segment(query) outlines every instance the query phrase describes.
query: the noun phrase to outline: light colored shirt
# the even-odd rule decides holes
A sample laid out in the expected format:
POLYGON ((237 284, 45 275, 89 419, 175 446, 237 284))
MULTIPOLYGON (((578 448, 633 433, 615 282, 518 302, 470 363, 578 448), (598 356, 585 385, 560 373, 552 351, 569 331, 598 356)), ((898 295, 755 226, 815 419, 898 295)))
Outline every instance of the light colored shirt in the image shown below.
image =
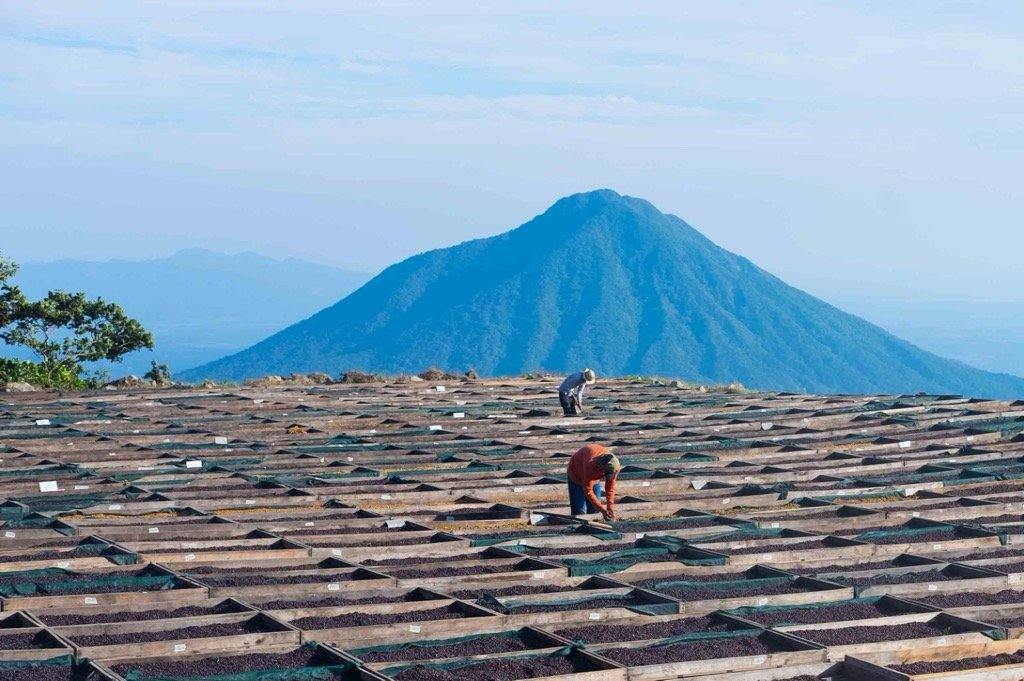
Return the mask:
POLYGON ((583 372, 576 372, 566 377, 560 385, 559 390, 559 394, 565 394, 571 397, 578 396, 581 400, 586 386, 586 381, 583 372))

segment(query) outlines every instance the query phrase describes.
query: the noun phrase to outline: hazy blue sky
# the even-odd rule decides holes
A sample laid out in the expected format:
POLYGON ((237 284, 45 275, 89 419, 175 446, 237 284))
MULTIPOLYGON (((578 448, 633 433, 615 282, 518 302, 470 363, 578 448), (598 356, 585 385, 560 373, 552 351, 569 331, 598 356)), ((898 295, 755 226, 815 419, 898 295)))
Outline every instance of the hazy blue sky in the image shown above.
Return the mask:
POLYGON ((563 194, 602 186, 644 197, 794 284, 821 295, 1024 300, 1021 170, 1024 157, 1024 4, 1009 2, 555 2, 191 2, 89 2, 51 0, 0 5, 0 247, 19 259, 159 256, 187 246, 293 255, 370 271, 424 249, 504 230, 531 217, 563 194))

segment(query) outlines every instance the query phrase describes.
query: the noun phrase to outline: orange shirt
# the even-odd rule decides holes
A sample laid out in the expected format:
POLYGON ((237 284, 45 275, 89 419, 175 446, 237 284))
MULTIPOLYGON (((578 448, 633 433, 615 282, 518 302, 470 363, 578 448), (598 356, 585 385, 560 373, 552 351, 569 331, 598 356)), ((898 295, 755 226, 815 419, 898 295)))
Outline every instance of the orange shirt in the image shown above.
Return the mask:
POLYGON ((603 455, 609 453, 607 447, 595 444, 590 444, 579 449, 569 460, 567 471, 568 479, 584 488, 587 499, 592 505, 600 509, 605 507, 599 500, 594 492, 595 482, 605 479, 605 496, 608 512, 613 514, 615 501, 615 485, 618 474, 607 474, 599 464, 597 460, 603 455))

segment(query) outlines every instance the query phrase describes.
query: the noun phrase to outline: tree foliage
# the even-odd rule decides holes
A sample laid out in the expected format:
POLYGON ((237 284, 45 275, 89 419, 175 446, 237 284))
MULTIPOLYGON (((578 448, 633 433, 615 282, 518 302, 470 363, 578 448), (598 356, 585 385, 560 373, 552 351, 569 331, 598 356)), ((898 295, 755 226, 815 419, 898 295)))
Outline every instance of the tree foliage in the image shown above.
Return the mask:
POLYGON ((149 380, 158 385, 165 385, 172 383, 172 375, 168 364, 160 364, 152 359, 150 369, 144 374, 143 378, 149 380))
POLYGON ((23 346, 33 351, 40 359, 41 375, 47 386, 62 382, 61 377, 80 376, 83 363, 103 360, 118 361, 126 354, 139 349, 153 347, 153 336, 136 320, 131 318, 116 304, 98 298, 90 299, 82 292, 51 291, 39 301, 29 300, 10 280, 17 271, 17 264, 0 256, 0 339, 9 344, 23 346))

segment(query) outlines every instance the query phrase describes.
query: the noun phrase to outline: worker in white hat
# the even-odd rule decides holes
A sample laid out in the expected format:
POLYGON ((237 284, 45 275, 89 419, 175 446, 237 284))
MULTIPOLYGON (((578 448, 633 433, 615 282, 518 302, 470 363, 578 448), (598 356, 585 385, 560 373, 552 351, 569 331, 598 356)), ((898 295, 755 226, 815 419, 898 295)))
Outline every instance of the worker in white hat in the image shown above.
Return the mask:
POLYGON ((583 415, 583 394, 586 387, 592 385, 596 382, 595 372, 589 368, 585 369, 567 376, 559 386, 559 399, 565 416, 583 415))

